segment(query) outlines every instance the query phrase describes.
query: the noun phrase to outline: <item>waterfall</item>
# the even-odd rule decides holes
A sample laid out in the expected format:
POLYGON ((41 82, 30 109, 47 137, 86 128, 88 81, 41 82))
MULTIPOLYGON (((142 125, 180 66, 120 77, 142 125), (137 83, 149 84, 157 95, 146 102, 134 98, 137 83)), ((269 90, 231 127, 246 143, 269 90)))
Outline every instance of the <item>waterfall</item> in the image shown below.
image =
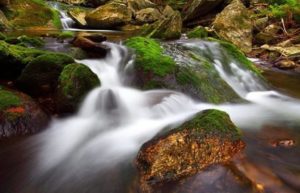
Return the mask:
MULTIPOLYGON (((279 121, 287 121, 300 122, 300 101, 283 95, 260 84, 261 80, 233 60, 226 61, 230 64, 230 71, 222 66, 223 62, 220 54, 218 55, 219 48, 207 43, 205 49, 198 44, 192 44, 202 51, 214 51, 212 56, 216 68, 220 75, 242 97, 249 102, 238 104, 224 104, 216 105, 194 100, 182 93, 170 90, 157 90, 143 91, 127 86, 124 70, 134 62, 126 47, 112 43, 105 43, 111 50, 104 59, 89 59, 76 61, 86 65, 98 76, 102 83, 100 87, 94 89, 86 97, 77 114, 71 117, 60 120, 54 120, 46 131, 33 137, 28 141, 37 148, 34 153, 36 158, 30 167, 30 177, 25 180, 24 192, 28 192, 32 189, 42 193, 107 192, 120 192, 120 189, 114 189, 109 176, 121 176, 121 174, 114 174, 114 168, 121 168, 130 163, 134 158, 141 145, 152 138, 165 127, 171 128, 179 125, 193 116, 200 111, 211 108, 219 109, 227 112, 235 123, 242 128, 254 128, 267 123, 279 121)), ((122 191, 126 192, 124 187, 120 186, 122 191)), ((131 178, 125 173, 126 178, 131 178)), ((121 183, 124 177, 120 179, 121 183)))

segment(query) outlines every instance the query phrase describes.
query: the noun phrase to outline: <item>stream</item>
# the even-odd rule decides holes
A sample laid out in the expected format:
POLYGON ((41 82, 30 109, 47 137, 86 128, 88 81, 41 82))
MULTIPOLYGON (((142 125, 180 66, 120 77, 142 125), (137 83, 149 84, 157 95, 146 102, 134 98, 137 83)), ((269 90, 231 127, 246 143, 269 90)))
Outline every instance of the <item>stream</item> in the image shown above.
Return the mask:
MULTIPOLYGON (((88 59, 76 61, 89 67, 98 77, 101 81, 101 86, 91 91, 86 97, 77 113, 70 117, 62 119, 54 119, 45 131, 34 136, 24 139, 18 139, 0 150, 0 192, 7 193, 121 193, 136 192, 136 172, 133 165, 133 161, 140 147, 165 128, 177 126, 190 119, 197 113, 207 109, 219 109, 227 112, 235 124, 242 129, 247 146, 243 158, 233 163, 234 167, 239 170, 224 166, 214 166, 195 176, 188 178, 184 183, 170 184, 157 192, 207 192, 257 192, 258 188, 263 192, 295 193, 300 191, 300 147, 297 142, 295 146, 288 148, 282 147, 274 148, 269 142, 273 140, 292 139, 299 142, 300 138, 300 100, 275 90, 254 74, 233 60, 225 66, 218 44, 202 41, 179 40, 175 43, 191 49, 199 49, 210 53, 219 76, 246 102, 238 103, 227 103, 216 105, 193 99, 183 93, 165 89, 144 91, 132 87, 127 80, 133 75, 131 70, 134 63, 134 57, 128 49, 120 43, 103 42, 111 49, 105 59, 88 59), (241 176, 245 176, 248 180, 244 180, 241 176), (254 183, 257 189, 252 188, 254 183)), ((63 25, 65 30, 78 31, 87 30, 72 28, 72 21, 65 13, 61 12, 63 25)), ((182 57, 173 55, 174 59, 179 63, 182 57)))

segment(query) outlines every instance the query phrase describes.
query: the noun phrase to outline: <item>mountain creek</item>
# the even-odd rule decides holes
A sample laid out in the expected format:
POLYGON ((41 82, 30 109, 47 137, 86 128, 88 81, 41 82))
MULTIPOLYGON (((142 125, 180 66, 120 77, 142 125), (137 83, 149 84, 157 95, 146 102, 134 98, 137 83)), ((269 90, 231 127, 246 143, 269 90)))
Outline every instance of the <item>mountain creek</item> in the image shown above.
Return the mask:
POLYGON ((249 29, 244 10, 266 5, 260 2, 234 0, 229 3, 198 1, 151 1, 145 0, 133 1, 113 0, 109 1, 75 0, 50 1, 26 0, 22 3, 18 0, 0 1, 0 27, 4 28, 0 34, 0 193, 201 193, 278 193, 296 193, 300 191, 300 97, 299 54, 288 48, 299 48, 293 35, 298 24, 285 22, 290 39, 287 48, 271 40, 261 46, 256 37, 248 42, 249 29), (233 26, 225 26, 226 30, 220 29, 220 20, 233 17, 225 13, 231 10, 231 14, 242 13, 238 22, 242 23, 240 41, 233 38, 238 34, 225 35, 227 29, 235 30, 233 26), (206 15, 213 15, 214 32, 206 27, 190 28, 207 22, 206 15), (294 53, 288 55, 287 50, 294 53))

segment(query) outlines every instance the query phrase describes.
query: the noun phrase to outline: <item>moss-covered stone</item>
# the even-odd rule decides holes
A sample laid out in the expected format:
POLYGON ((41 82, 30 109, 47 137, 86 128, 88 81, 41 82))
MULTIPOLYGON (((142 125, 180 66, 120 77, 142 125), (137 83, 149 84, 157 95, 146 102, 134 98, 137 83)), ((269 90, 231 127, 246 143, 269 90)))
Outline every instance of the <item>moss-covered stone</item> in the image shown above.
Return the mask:
POLYGON ((82 101, 84 97, 89 91, 98 86, 100 86, 100 82, 98 78, 89 68, 82 64, 75 63, 65 66, 60 75, 59 79, 57 99, 58 103, 58 112, 71 112, 77 109, 77 108, 82 101))
POLYGON ((143 71, 152 74, 159 76, 164 76, 175 71, 175 62, 168 56, 164 55, 163 50, 163 49, 158 42, 152 39, 141 37, 134 37, 125 41, 125 45, 135 50, 136 52, 136 66, 143 71))
POLYGON ((136 162, 140 175, 140 186, 142 192, 156 192, 154 188, 158 186, 162 183, 179 180, 185 177, 191 176, 200 171, 214 164, 227 163, 237 153, 243 150, 245 145, 241 140, 240 130, 234 125, 227 113, 217 110, 207 110, 198 114, 193 118, 177 128, 170 130, 166 133, 157 136, 153 139, 143 145, 138 154, 136 162))
POLYGON ((49 120, 49 118, 32 99, 28 96, 22 93, 16 91, 10 90, 0 87, 0 126, 1 130, 0 131, 0 139, 9 137, 14 136, 26 135, 35 133, 45 127, 49 120))
POLYGON ((11 25, 16 28, 24 28, 33 27, 33 26, 37 27, 37 26, 45 28, 45 27, 50 28, 61 28, 59 13, 53 9, 49 8, 47 4, 42 0, 11 0, 9 5, 8 5, 6 10, 5 13, 11 25))
POLYGON ((17 37, 9 37, 5 38, 5 41, 8 43, 22 46, 27 47, 40 47, 44 45, 45 43, 41 38, 37 37, 31 37, 24 35, 17 37))
POLYGON ((18 86, 24 91, 33 95, 41 95, 46 94, 53 91, 57 86, 59 76, 61 72, 66 65, 74 62, 74 59, 69 56, 64 54, 54 53, 47 53, 33 59, 24 69, 21 75, 18 79, 18 86))
POLYGON ((35 49, 32 49, 21 46, 8 44, 4 41, 0 41, 0 62, 1 60, 0 69, 0 77, 3 78, 13 79, 17 78, 28 63, 35 58, 40 55, 45 53, 47 52, 35 49))
POLYGON ((208 36, 208 32, 206 31, 204 27, 200 26, 195 27, 193 30, 192 30, 187 33, 187 37, 190 38, 206 38, 208 36))

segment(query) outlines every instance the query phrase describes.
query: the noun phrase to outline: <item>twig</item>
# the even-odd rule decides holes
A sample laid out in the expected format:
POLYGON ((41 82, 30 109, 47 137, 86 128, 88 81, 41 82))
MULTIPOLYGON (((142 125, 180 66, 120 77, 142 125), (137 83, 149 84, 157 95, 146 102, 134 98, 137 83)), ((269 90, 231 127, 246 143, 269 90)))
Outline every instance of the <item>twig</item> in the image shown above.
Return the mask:
POLYGON ((284 24, 284 20, 285 19, 281 18, 281 22, 283 27, 283 29, 286 35, 289 36, 288 32, 286 31, 285 22, 284 24))

